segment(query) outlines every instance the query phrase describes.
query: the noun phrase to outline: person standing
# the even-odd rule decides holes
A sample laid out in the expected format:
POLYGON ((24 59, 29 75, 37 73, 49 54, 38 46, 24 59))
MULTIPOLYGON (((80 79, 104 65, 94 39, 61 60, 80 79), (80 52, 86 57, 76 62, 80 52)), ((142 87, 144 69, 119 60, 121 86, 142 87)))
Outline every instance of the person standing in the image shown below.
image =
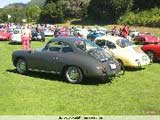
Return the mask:
POLYGON ((112 36, 119 35, 120 34, 119 31, 118 31, 116 26, 113 27, 111 32, 112 36))
POLYGON ((22 49, 25 50, 30 50, 30 42, 32 35, 31 36, 31 31, 29 25, 25 25, 25 26, 22 30, 22 37, 21 35, 22 43, 22 49))
POLYGON ((129 26, 125 25, 124 26, 122 30, 122 35, 124 38, 128 38, 127 37, 129 34, 129 26))

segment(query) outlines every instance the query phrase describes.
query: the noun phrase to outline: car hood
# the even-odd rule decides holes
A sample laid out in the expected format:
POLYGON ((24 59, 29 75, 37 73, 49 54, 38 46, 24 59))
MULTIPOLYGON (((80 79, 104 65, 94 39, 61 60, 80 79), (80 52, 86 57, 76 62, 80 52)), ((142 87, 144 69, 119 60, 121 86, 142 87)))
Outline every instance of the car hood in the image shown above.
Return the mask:
POLYGON ((160 42, 160 39, 158 37, 150 35, 141 34, 140 36, 144 38, 146 38, 144 39, 148 42, 160 42))
POLYGON ((146 56, 146 54, 142 51, 140 47, 133 45, 134 46, 130 46, 123 49, 123 51, 120 51, 124 53, 123 55, 127 56, 131 58, 135 59, 142 56, 146 56))

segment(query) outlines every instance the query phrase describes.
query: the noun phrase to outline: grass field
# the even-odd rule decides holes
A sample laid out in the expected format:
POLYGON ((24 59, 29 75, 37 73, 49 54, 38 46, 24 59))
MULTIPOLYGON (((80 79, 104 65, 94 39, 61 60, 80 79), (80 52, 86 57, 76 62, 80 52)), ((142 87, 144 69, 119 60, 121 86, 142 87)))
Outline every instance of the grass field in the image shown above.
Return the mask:
MULTIPOLYGON (((51 74, 40 73, 34 72, 27 75, 28 76, 21 75, 16 72, 11 60, 11 55, 14 50, 21 49, 21 45, 11 45, 6 42, 0 41, 0 115, 78 115, 76 114, 85 115, 160 115, 160 63, 155 63, 150 65, 145 68, 147 69, 139 70, 133 69, 127 71, 125 75, 115 78, 111 83, 103 84, 95 80, 88 80, 82 84, 72 84, 66 83, 60 80, 58 76, 55 76, 51 74)), ((32 42, 32 48, 42 47, 46 43, 36 42, 32 42)))

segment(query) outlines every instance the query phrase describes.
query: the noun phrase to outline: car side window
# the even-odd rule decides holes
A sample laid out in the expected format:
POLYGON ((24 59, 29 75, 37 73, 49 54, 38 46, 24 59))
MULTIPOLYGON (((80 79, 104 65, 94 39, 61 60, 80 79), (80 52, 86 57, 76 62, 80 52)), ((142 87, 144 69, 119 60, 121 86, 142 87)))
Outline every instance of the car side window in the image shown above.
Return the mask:
POLYGON ((61 51, 62 52, 66 53, 71 52, 73 52, 73 49, 72 48, 68 43, 62 42, 62 46, 63 44, 61 51))
POLYGON ((49 44, 48 45, 48 51, 59 52, 61 48, 61 44, 60 46, 59 42, 55 41, 57 42, 52 42, 49 44))
POLYGON ((103 40, 98 40, 97 39, 96 44, 102 48, 105 47, 105 41, 103 40))
POLYGON ((73 50, 70 46, 67 46, 63 47, 61 51, 65 53, 69 52, 73 52, 73 50))
POLYGON ((66 53, 69 52, 73 52, 73 49, 66 43, 58 41, 54 41, 56 42, 53 42, 48 45, 48 49, 49 51, 58 52, 62 52, 66 53))
POLYGON ((112 42, 110 41, 106 41, 106 46, 110 49, 116 49, 116 45, 112 42))

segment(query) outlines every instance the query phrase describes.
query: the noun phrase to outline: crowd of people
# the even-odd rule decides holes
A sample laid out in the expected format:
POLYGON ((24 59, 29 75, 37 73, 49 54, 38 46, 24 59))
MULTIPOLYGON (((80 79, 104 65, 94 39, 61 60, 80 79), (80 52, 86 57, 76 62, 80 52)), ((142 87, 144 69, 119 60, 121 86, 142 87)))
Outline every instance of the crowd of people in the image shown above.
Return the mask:
POLYGON ((129 36, 130 29, 128 25, 124 25, 124 27, 119 29, 119 31, 116 26, 113 27, 111 33, 112 35, 116 35, 126 38, 129 36))

